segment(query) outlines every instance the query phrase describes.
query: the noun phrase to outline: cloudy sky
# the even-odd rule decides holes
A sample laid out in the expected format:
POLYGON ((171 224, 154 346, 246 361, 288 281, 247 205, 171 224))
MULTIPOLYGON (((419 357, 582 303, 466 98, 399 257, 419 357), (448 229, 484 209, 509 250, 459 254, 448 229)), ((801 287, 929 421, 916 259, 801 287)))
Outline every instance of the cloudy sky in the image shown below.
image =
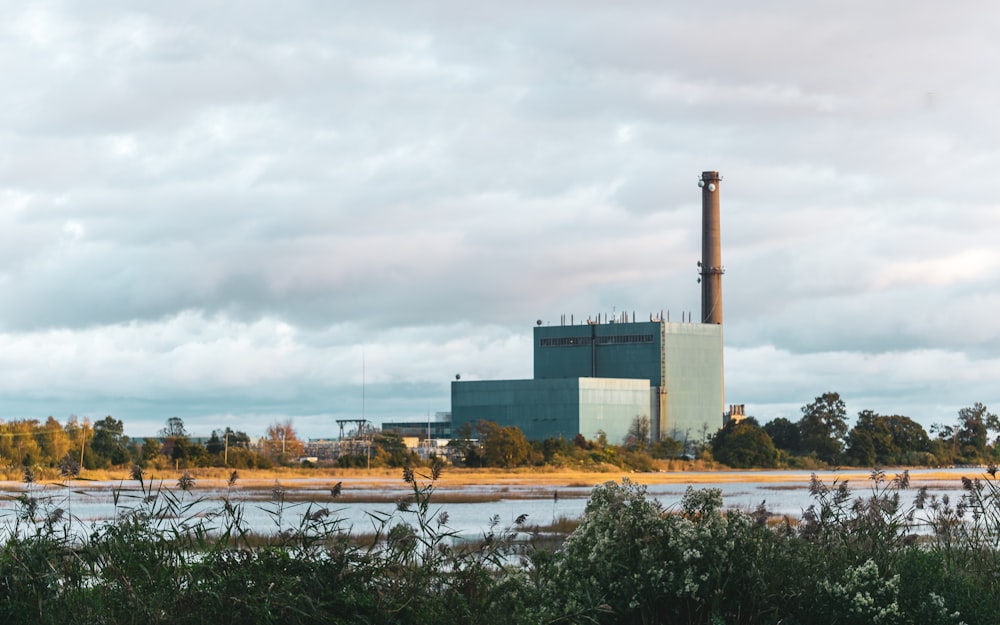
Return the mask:
POLYGON ((530 378, 533 322, 616 311, 699 313, 700 171, 721 171, 727 398, 762 420, 799 416, 801 406, 826 391, 840 391, 852 416, 862 409, 911 416, 926 426, 955 420, 956 410, 978 401, 1000 409, 1000 83, 996 82, 1000 5, 984 2, 871 1, 670 3, 657 1, 204 2, 168 2, 8 2, 0 15, 0 418, 119 417, 132 437, 151 434, 176 415, 198 436, 227 425, 257 435, 276 419, 291 418, 302 436, 335 435, 337 418, 418 418, 449 409, 450 379, 530 378))

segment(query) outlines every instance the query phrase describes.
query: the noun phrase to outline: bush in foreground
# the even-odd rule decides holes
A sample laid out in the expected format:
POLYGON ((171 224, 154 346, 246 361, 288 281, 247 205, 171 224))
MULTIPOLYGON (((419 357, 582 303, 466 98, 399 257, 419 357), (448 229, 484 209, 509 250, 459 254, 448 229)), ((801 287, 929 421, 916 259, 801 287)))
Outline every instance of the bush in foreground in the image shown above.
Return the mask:
POLYGON ((151 486, 137 469, 137 487, 114 492, 119 513, 112 522, 87 528, 60 507, 72 508, 71 490, 58 500, 38 490, 27 491, 0 533, 0 623, 373 623, 608 623, 784 623, 993 624, 1000 609, 1000 490, 992 475, 968 481, 961 502, 937 500, 918 492, 912 504, 904 504, 905 474, 892 481, 874 471, 869 491, 858 497, 844 482, 827 485, 815 479, 811 486, 815 502, 800 519, 771 519, 763 508, 752 513, 725 509, 718 489, 688 490, 678 508, 664 509, 633 481, 611 482, 595 487, 579 525, 556 551, 533 548, 522 517, 507 529, 494 522, 479 541, 469 542, 449 528, 447 512, 432 504, 437 465, 426 478, 404 471, 412 491, 392 514, 372 514, 373 536, 351 536, 328 506, 309 503, 293 511, 279 485, 265 510, 275 521, 274 532, 262 537, 248 531, 242 505, 227 498, 207 517, 190 491, 194 479, 181 479, 176 490, 151 486))

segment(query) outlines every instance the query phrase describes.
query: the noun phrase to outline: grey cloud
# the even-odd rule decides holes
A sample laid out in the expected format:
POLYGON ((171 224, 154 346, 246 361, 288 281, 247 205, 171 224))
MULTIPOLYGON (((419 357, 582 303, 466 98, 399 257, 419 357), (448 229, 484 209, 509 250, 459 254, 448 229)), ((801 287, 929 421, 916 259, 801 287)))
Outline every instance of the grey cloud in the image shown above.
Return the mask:
MULTIPOLYGON (((702 168, 722 171, 727 344, 740 351, 769 345, 782 382, 748 391, 746 369, 728 371, 726 382, 761 406, 801 405, 837 379, 866 402, 935 401, 899 379, 884 393, 851 377, 852 358, 882 357, 889 368, 926 349, 986 359, 999 343, 990 317, 999 287, 995 284, 997 92, 983 79, 997 53, 989 8, 976 20, 941 20, 938 6, 923 1, 899 7, 848 2, 831 9, 774 2, 748 7, 736 3, 671 7, 655 2, 487 5, 457 2, 338 6, 322 2, 243 3, 238 11, 196 3, 79 5, 68 3, 7 9, 0 64, 10 85, 0 97, 0 135, 9 149, 0 166, 0 329, 48 350, 44 332, 57 327, 79 339, 131 323, 160 332, 181 317, 228 320, 243 333, 260 320, 279 320, 305 335, 296 351, 330 340, 340 352, 393 332, 428 333, 434 340, 420 354, 434 361, 452 340, 437 326, 466 323, 459 335, 474 338, 485 324, 524 337, 534 320, 618 310, 697 312, 700 209, 695 181, 702 168), (848 353, 840 368, 814 355, 848 353)), ((345 401, 350 392, 285 384, 291 395, 272 387, 247 412, 320 414, 311 392, 345 401)), ((501 368, 486 367, 496 343, 470 343, 467 360, 440 356, 471 375, 518 375, 509 355, 501 368)), ((232 397, 220 392, 218 402, 193 403, 189 414, 223 414, 232 397)), ((185 334, 174 339, 180 352, 214 340, 185 334)), ((156 404, 162 397, 138 388, 121 390, 156 404)), ((979 380, 960 383, 990 401, 979 380)), ((426 391, 446 405, 446 388, 426 391)))

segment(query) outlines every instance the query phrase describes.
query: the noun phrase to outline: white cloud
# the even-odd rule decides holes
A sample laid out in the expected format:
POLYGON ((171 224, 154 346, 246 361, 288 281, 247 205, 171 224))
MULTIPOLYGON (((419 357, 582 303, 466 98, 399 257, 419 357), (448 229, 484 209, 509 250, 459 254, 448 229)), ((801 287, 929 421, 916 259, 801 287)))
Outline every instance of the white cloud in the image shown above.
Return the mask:
POLYGON ((703 168, 721 171, 729 388, 763 406, 800 406, 829 388, 881 405, 944 407, 997 399, 974 371, 992 372, 1000 335, 990 316, 1000 301, 995 243, 1000 234, 997 88, 986 80, 1000 45, 990 27, 1000 10, 979 6, 976 20, 944 20, 936 3, 878 4, 851 1, 827 8, 788 3, 671 6, 658 2, 485 5, 444 1, 334 8, 332 4, 247 2, 236 12, 189 2, 16 5, 2 10, 0 136, 7 147, 0 161, 0 363, 8 376, 0 417, 48 406, 127 406, 137 420, 181 404, 192 421, 278 414, 308 415, 319 427, 323 414, 356 411, 357 363, 364 348, 375 395, 387 414, 447 410, 447 381, 456 373, 481 378, 530 376, 527 334, 535 319, 610 310, 697 312, 700 210, 695 181, 703 168))
POLYGON ((877 272, 875 279, 875 287, 881 289, 897 286, 925 285, 936 286, 945 286, 963 282, 975 282, 983 280, 994 274, 1000 262, 1000 256, 992 250, 976 249, 962 252, 943 258, 905 260, 894 262, 877 272))

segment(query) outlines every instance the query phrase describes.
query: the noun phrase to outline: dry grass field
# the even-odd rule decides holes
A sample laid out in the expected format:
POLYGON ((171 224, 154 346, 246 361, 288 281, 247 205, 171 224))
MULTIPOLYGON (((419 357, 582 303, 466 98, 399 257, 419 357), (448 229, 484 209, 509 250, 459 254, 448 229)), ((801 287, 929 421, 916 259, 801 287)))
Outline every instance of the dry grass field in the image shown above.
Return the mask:
MULTIPOLYGON (((446 468, 436 482, 438 488, 452 490, 464 487, 536 487, 542 491, 571 487, 588 487, 610 481, 619 481, 624 477, 641 484, 763 483, 768 482, 809 481, 810 473, 806 471, 709 470, 690 462, 673 470, 637 473, 618 470, 588 471, 562 469, 530 468, 509 470, 446 468)), ((236 484, 242 490, 271 490, 277 482, 284 490, 331 488, 339 482, 346 492, 353 487, 398 491, 410 488, 403 482, 401 469, 304 469, 281 468, 273 470, 240 470, 236 484)), ((195 490, 225 488, 232 473, 228 468, 202 468, 189 471, 195 482, 195 490)), ((128 483, 132 479, 126 470, 116 471, 85 471, 81 478, 73 481, 73 488, 85 490, 90 482, 105 488, 108 481, 128 483)), ((912 482, 959 482, 961 478, 957 473, 930 469, 910 469, 912 482)), ((173 487, 184 471, 149 471, 144 479, 173 487)), ((835 472, 838 478, 857 484, 864 483, 870 477, 870 470, 846 469, 835 472)), ((25 485, 17 480, 0 481, 0 488, 18 490, 25 485)), ((429 482, 429 470, 415 469, 419 482, 429 482)), ((58 480, 41 480, 45 483, 66 484, 58 480)), ((982 470, 970 469, 968 475, 977 475, 982 470)), ((895 470, 887 470, 890 480, 895 474, 895 470)))

